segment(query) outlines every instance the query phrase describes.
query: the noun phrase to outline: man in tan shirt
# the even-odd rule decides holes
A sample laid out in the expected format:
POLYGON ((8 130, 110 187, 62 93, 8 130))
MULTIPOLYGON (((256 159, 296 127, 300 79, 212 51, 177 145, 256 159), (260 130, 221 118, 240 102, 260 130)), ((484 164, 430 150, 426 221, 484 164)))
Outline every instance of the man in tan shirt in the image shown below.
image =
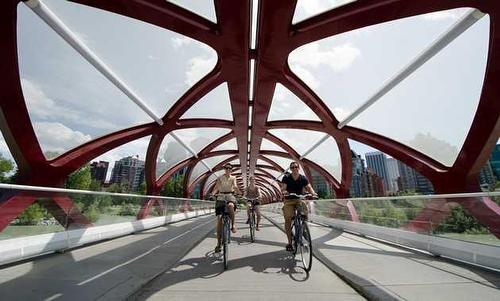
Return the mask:
POLYGON ((216 184, 212 193, 215 194, 219 193, 219 197, 218 195, 216 204, 218 203, 223 205, 221 206, 216 205, 217 225, 217 245, 215 248, 215 252, 220 252, 221 248, 221 239, 220 235, 222 224, 222 220, 221 215, 224 210, 224 202, 228 204, 229 216, 230 214, 232 228, 231 229, 233 233, 236 233, 236 227, 234 223, 235 212, 236 208, 236 199, 234 193, 241 195, 241 192, 238 187, 236 183, 236 178, 233 176, 231 176, 232 166, 230 163, 224 164, 224 174, 217 179, 216 184))

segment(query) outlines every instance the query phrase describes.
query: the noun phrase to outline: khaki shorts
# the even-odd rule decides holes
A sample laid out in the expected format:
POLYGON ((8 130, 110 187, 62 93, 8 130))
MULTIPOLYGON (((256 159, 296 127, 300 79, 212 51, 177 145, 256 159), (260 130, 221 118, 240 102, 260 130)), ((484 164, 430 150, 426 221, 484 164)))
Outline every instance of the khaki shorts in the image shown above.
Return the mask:
POLYGON ((226 202, 227 203, 233 203, 234 205, 234 209, 236 212, 236 199, 234 195, 230 194, 223 194, 219 196, 218 195, 215 207, 216 211, 216 215, 221 215, 224 211, 226 202))
POLYGON ((302 200, 287 200, 285 199, 283 208, 282 208, 285 220, 291 220, 294 214, 294 210, 296 206, 300 206, 299 210, 303 214, 307 216, 308 215, 308 211, 306 203, 302 200))

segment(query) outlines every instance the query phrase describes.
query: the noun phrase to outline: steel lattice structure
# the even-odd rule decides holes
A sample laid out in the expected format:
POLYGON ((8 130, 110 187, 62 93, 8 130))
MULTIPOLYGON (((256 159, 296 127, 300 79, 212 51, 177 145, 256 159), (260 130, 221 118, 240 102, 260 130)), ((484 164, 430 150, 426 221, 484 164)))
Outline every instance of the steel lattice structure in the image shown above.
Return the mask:
MULTIPOLYGON (((190 183, 189 178, 199 160, 219 155, 231 155, 228 159, 216 165, 211 172, 219 170, 224 163, 239 159, 236 172, 242 187, 248 174, 255 174, 268 202, 280 198, 280 192, 269 170, 283 172, 282 167, 263 155, 271 155, 299 160, 306 175, 311 179, 311 169, 320 173, 333 187, 338 198, 348 197, 352 174, 351 152, 348 139, 355 140, 380 150, 412 167, 430 180, 438 193, 473 192, 478 191, 477 176, 497 141, 500 131, 500 90, 497 85, 500 80, 500 4, 496 1, 450 0, 360 0, 326 12, 295 24, 292 20, 297 0, 263 0, 259 2, 257 48, 250 48, 251 0, 215 0, 217 24, 172 3, 161 0, 80 0, 70 1, 140 20, 183 35, 206 44, 216 50, 218 58, 215 68, 192 87, 161 118, 161 122, 148 123, 114 132, 79 146, 50 161, 44 157, 30 119, 21 87, 18 63, 16 32, 18 0, 5 0, 0 3, 0 51, 2 79, 0 93, 0 127, 19 169, 19 184, 55 187, 62 186, 67 176, 94 158, 114 148, 139 138, 151 135, 146 158, 145 175, 148 194, 158 195, 161 188, 176 171, 188 165, 188 171, 185 182, 185 195, 189 196, 197 183, 201 183, 201 195, 214 185, 207 180, 211 173, 207 171, 190 183), (321 98, 291 70, 287 62, 289 54, 300 46, 325 38, 368 26, 407 17, 461 7, 472 7, 490 16, 489 56, 479 105, 465 142, 454 165, 449 167, 401 143, 380 135, 349 126, 339 127, 339 121, 321 98), (289 144, 270 133, 271 129, 304 129, 323 132, 334 138, 341 154, 342 175, 339 181, 317 163, 301 157, 289 144), (164 137, 175 130, 199 127, 230 129, 230 133, 215 140, 194 156, 177 164, 156 179, 156 159, 164 137), (182 119, 181 116, 206 94, 225 81, 228 86, 234 121, 212 119, 182 119), (320 121, 288 120, 284 121, 267 121, 275 88, 278 83, 290 90, 318 115, 320 121), (236 137, 238 151, 213 151, 217 146, 236 137), (261 150, 263 137, 282 147, 287 152, 261 150), (249 100, 250 60, 255 60, 254 97, 249 100), (248 123, 250 110, 253 123, 249 129, 248 123), (258 159, 265 161, 265 165, 256 163, 258 159)), ((436 225, 450 213, 444 205, 449 201, 457 201, 495 235, 500 238, 500 208, 489 199, 485 198, 473 204, 465 200, 446 200, 434 202, 422 211, 408 227, 419 228, 419 221, 431 219, 436 225)), ((0 231, 35 200, 32 196, 14 195, 3 195, 0 201, 0 231)), ((49 209, 59 221, 69 218, 70 224, 82 226, 89 225, 88 219, 71 209, 72 201, 66 196, 52 198, 53 203, 49 209)), ((154 199, 143 205, 139 218, 147 216, 154 199)), ((352 219, 357 221, 357 215, 351 203, 345 202, 352 219)))

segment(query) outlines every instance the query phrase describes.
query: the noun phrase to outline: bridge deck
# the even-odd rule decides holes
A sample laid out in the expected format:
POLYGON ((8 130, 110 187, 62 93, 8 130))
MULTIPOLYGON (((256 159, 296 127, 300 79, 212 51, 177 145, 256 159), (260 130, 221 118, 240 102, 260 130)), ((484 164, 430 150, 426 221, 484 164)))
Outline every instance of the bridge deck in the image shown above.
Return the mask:
MULTIPOLYGON (((500 274, 446 261, 316 225, 312 226, 316 254, 322 261, 314 260, 312 272, 308 275, 294 266, 295 262, 284 249, 285 235, 268 220, 263 220, 262 230, 257 233, 257 241, 253 245, 248 242, 248 229, 244 223, 244 216, 240 214, 238 218, 239 230, 231 244, 229 270, 222 273, 222 264, 212 252, 215 242, 213 217, 203 217, 166 226, 59 254, 50 255, 30 261, 0 268, 0 294, 2 300, 93 300, 150 299, 189 300, 197 298, 212 300, 230 296, 237 299, 282 300, 360 300, 364 298, 347 283, 370 298, 410 300, 489 300, 498 299, 500 295, 500 274), (342 281, 332 270, 341 275, 347 282, 342 281)), ((282 217, 275 214, 265 213, 270 219, 282 228, 282 217)))

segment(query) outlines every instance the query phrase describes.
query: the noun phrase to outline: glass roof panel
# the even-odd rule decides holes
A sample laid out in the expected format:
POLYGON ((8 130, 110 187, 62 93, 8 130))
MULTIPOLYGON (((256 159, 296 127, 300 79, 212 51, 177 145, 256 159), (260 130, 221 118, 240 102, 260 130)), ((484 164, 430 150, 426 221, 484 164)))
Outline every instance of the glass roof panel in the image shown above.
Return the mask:
POLYGON ((17 31, 19 66, 22 88, 28 111, 37 137, 42 148, 48 159, 52 159, 56 153, 60 154, 87 141, 118 130, 151 121, 151 119, 120 91, 100 74, 65 42, 37 16, 24 5, 18 5, 18 24, 17 31), (61 134, 53 135, 54 131, 61 134))
MULTIPOLYGON (((189 181, 190 184, 199 176, 204 173, 208 171, 208 170, 205 165, 201 162, 198 162, 194 168, 189 181)), ((219 163, 228 158, 232 156, 230 155, 219 155, 221 156, 216 156, 205 159, 204 158, 204 162, 212 168, 219 163)))
POLYGON ((468 11, 467 7, 453 10, 439 12, 401 19, 371 26, 348 32, 305 45, 292 52, 288 60, 291 68, 325 102, 337 119, 342 120, 355 110, 380 88, 387 81, 391 78, 452 25, 461 16, 468 11))
POLYGON ((368 130, 391 138, 424 153, 447 166, 452 166, 456 159, 463 145, 473 120, 480 99, 488 54, 489 40, 489 17, 485 16, 434 57, 408 78, 393 89, 351 122, 350 125, 368 130))
POLYGON ((107 172, 106 181, 111 181, 112 174, 115 163, 121 159, 128 157, 132 157, 140 160, 141 161, 145 161, 147 150, 150 140, 151 136, 147 136, 130 142, 122 145, 103 154, 90 161, 102 161, 109 162, 109 166, 107 172))
POLYGON ((316 163, 326 170, 336 179, 340 182, 341 177, 342 173, 342 167, 340 153, 336 142, 331 136, 327 140, 322 143, 314 150, 306 156, 306 158, 316 163))
MULTIPOLYGON (((182 95, 201 78, 213 69, 217 60, 216 52, 208 46, 187 37, 153 25, 127 17, 82 5, 70 3, 66 1, 50 0, 45 2, 68 27, 78 34, 88 47, 94 51, 114 72, 138 94, 158 116, 162 117, 176 101, 182 95)), ((86 71, 80 75, 86 82, 86 71)))
POLYGON ((281 173, 272 169, 263 168, 263 170, 273 175, 274 178, 275 176, 275 178, 281 175, 281 173))
POLYGON ((290 119, 305 120, 313 120, 320 121, 320 118, 301 100, 294 94, 289 90, 282 85, 277 83, 275 90, 268 118, 269 121, 278 120, 290 119))
POLYGON ((171 2, 177 5, 185 8, 215 23, 217 23, 214 4, 213 0, 169 0, 166 2, 171 2))
POLYGON ((191 107, 181 118, 213 118, 229 120, 233 120, 233 119, 230 101, 227 85, 227 83, 223 83, 211 91, 202 98, 191 107))
POLYGON ((169 169, 178 163, 193 156, 180 144, 171 135, 167 134, 161 144, 156 163, 156 177, 158 178, 169 169))
POLYGON ((216 180, 218 176, 214 173, 210 175, 207 180, 205 186, 205 191, 209 188, 212 182, 216 180))
POLYGON ((237 145, 236 138, 233 138, 223 143, 214 149, 213 151, 228 150, 237 150, 237 145))
POLYGON ((279 165, 284 169, 288 169, 290 164, 292 161, 292 159, 276 156, 270 155, 266 155, 263 157, 266 157, 279 165))
POLYGON ((285 152, 285 150, 273 142, 263 137, 261 145, 261 150, 269 150, 280 151, 285 152))
POLYGON ((290 146, 299 153, 299 156, 303 154, 322 138, 326 135, 322 132, 308 130, 290 129, 275 129, 273 130, 269 130, 270 133, 276 136, 282 140, 290 146))
POLYGON ((193 128, 189 129, 183 129, 174 131, 174 133, 197 153, 201 151, 205 147, 212 142, 218 138, 230 132, 230 130, 221 128, 193 128))
POLYGON ((311 17, 324 12, 341 6, 353 2, 357 0, 298 0, 295 12, 292 23, 294 24, 311 17))

